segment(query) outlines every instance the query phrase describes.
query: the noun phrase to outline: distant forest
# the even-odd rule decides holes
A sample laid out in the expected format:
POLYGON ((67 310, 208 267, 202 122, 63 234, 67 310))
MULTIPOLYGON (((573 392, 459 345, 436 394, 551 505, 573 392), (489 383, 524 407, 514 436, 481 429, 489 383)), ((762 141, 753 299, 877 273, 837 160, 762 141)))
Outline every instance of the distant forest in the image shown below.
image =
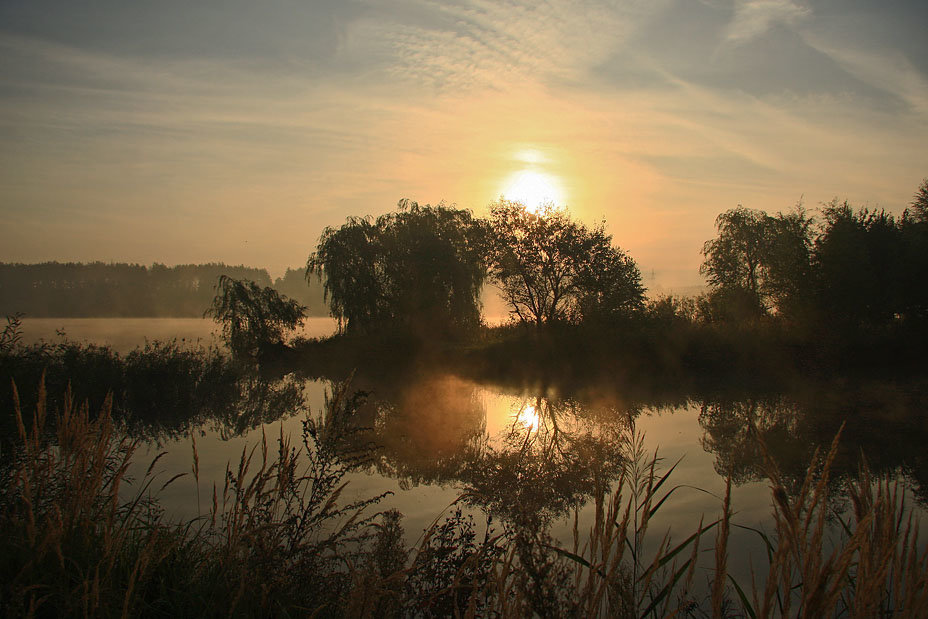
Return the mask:
POLYGON ((270 286, 307 307, 309 315, 328 316, 328 309, 324 303, 322 285, 315 276, 306 285, 305 268, 288 269, 284 276, 272 281, 267 270, 242 266, 233 266, 217 263, 168 266, 157 263, 150 266, 122 263, 69 263, 48 262, 37 264, 20 264, 0 263, 0 316, 21 312, 27 317, 202 317, 216 293, 216 285, 220 275, 251 280, 263 286, 270 286))

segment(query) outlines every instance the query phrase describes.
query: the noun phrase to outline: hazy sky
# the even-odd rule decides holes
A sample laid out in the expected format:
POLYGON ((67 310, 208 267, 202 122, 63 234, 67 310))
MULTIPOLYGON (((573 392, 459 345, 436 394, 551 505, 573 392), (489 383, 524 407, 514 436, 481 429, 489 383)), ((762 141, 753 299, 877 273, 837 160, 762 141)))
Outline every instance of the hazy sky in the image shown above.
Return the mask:
POLYGON ((347 216, 387 212, 404 196, 428 204, 444 200, 483 214, 498 195, 526 190, 550 194, 588 224, 604 218, 617 243, 665 287, 699 283, 699 249, 714 233, 714 216, 739 204, 773 211, 790 209, 801 197, 809 209, 835 197, 900 213, 928 171, 928 2, 841 0, 640 0, 588 1, 388 0, 242 1, 180 0, 0 0, 0 261, 87 260, 173 263, 219 261, 269 267, 273 273, 304 263, 324 226, 341 224, 347 216))

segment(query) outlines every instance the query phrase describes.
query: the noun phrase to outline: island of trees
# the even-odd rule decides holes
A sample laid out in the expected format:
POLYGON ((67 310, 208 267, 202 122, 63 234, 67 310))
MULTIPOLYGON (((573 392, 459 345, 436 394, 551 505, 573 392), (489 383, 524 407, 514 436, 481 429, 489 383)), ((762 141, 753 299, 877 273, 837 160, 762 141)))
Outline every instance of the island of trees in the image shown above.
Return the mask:
MULTIPOLYGON (((614 373, 606 358, 671 377, 678 371, 718 375, 739 367, 750 373, 761 364, 770 369, 787 366, 797 370, 853 363, 886 367, 918 361, 928 328, 928 183, 924 181, 901 217, 832 200, 814 217, 800 205, 787 212, 771 213, 739 207, 717 216, 717 236, 704 244, 701 270, 709 290, 697 297, 646 297, 637 263, 615 244, 602 223, 590 228, 551 204, 535 212, 503 199, 492 205, 487 219, 444 204, 433 206, 402 199, 396 211, 377 217, 350 217, 343 226, 326 228, 306 265, 307 282, 321 284, 330 313, 339 321, 339 335, 326 343, 302 342, 306 355, 332 359, 353 348, 343 361, 349 366, 370 357, 370 341, 391 342, 384 348, 396 357, 405 345, 417 349, 438 342, 467 342, 452 351, 457 359, 482 348, 482 363, 495 367, 557 362, 559 375, 572 365, 584 373, 594 367, 614 373), (495 329, 482 328, 480 291, 487 282, 499 288, 513 321, 495 329)), ((266 347, 252 340, 249 351, 280 349, 286 327, 297 325, 306 311, 277 302, 287 315, 273 330, 252 321, 255 331, 269 334, 266 347)), ((255 303, 267 317, 271 294, 254 287, 255 303)), ((224 302, 225 288, 214 302, 213 316, 224 302)), ((239 308, 248 307, 248 296, 239 299, 239 308)), ((234 320, 228 311, 222 321, 234 320)))

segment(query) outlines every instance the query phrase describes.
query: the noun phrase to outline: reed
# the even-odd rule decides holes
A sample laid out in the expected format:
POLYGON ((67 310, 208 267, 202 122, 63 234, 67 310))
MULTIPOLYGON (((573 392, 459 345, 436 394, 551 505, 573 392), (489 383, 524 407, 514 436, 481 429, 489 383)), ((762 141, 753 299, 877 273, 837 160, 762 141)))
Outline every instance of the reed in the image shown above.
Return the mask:
POLYGON ((752 617, 794 616, 807 617, 845 616, 856 617, 928 617, 928 549, 919 539, 919 531, 914 512, 907 506, 905 489, 899 481, 886 476, 875 480, 862 457, 857 478, 848 481, 847 491, 853 509, 847 517, 831 505, 827 485, 840 437, 840 431, 823 457, 817 454, 796 496, 790 497, 784 480, 762 441, 757 441, 764 454, 771 487, 774 528, 772 535, 751 528, 763 541, 768 556, 768 573, 765 583, 752 582, 752 600, 748 600, 739 585, 738 592, 745 613, 752 617), (839 524, 838 531, 827 525, 830 517, 839 524))
MULTIPOLYGON (((370 455, 364 447, 352 451, 344 437, 354 404, 343 388, 335 391, 323 415, 305 420, 301 445, 281 435, 274 450, 265 439, 243 452, 236 468, 228 467, 224 486, 212 488, 212 505, 206 514, 184 523, 167 520, 156 494, 186 474, 179 474, 161 483, 155 456, 140 481, 127 476, 137 445, 113 422, 110 399, 96 416, 67 394, 59 411, 50 416, 43 383, 32 416, 23 415, 17 396, 14 407, 19 441, 14 454, 2 464, 0 564, 0 613, 6 616, 251 616, 316 611, 335 613, 352 589, 354 567, 368 560, 376 516, 365 511, 383 496, 343 503, 344 475, 370 455)), ((194 480, 199 487, 199 453, 192 439, 194 480)))
MULTIPOLYGON (((100 414, 91 418, 87 405, 77 406, 68 392, 58 413, 53 438, 48 441, 45 429, 48 418, 44 385, 39 388, 38 402, 31 417, 24 417, 14 385, 14 408, 19 444, 13 460, 5 463, 0 528, 4 533, 0 546, 4 587, 0 604, 7 615, 125 615, 133 612, 138 585, 149 577, 152 566, 160 562, 172 546, 171 529, 164 525, 162 511, 148 493, 157 476, 151 473, 159 458, 155 458, 133 493, 124 491, 131 481, 126 474, 138 443, 121 436, 110 415, 111 400, 106 401, 100 414)), ((173 478, 162 484, 162 489, 177 478, 173 478)))

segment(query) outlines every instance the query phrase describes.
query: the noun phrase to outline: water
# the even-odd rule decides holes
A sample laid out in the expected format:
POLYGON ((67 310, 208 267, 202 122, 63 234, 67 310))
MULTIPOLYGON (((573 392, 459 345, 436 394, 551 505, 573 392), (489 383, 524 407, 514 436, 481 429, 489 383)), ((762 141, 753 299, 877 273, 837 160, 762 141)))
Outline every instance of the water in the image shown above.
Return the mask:
MULTIPOLYGON (((26 318, 22 322, 24 343, 30 344, 39 342, 56 343, 65 337, 72 341, 109 346, 115 351, 123 354, 145 344, 146 340, 176 341, 183 346, 195 347, 220 345, 216 322, 199 318, 26 318)), ((294 334, 305 337, 320 337, 329 335, 335 332, 337 325, 335 319, 323 317, 311 317, 306 320, 302 329, 294 334)))
MULTIPOLYGON (((726 473, 732 472, 733 523, 771 531, 771 499, 763 461, 746 428, 754 423, 787 480, 799 483, 817 445, 827 445, 845 421, 843 448, 835 463, 833 495, 841 496, 843 482, 853 475, 860 449, 877 471, 907 479, 918 497, 926 496, 928 473, 922 453, 928 432, 923 422, 925 394, 881 383, 817 385, 785 394, 692 395, 671 390, 642 402, 607 385, 578 394, 559 394, 555 390, 514 388, 438 372, 386 379, 370 373, 356 376, 351 387, 368 393, 356 422, 380 448, 371 468, 351 474, 345 500, 392 492, 376 509, 395 508, 403 513, 408 543, 412 544, 463 495, 471 513, 481 518, 485 509, 504 519, 515 508, 532 511, 548 522, 552 534, 565 548, 571 544, 574 510, 578 513, 582 533, 593 519, 589 498, 597 477, 612 481, 618 474, 620 437, 633 427, 643 438, 643 451, 663 457, 658 475, 679 461, 665 489, 677 488, 652 521, 645 547, 653 549, 667 531, 679 542, 695 531, 701 516, 707 524, 721 515, 726 473)), ((277 385, 301 391, 303 403, 244 430, 217 419, 189 423, 149 440, 138 453, 136 476, 141 476, 151 459, 165 451, 158 467, 161 480, 192 469, 192 433, 196 438, 199 460, 199 488, 190 474, 161 491, 161 502, 175 518, 189 518, 209 511, 214 483, 221 489, 228 463, 235 469, 242 453, 266 439, 272 445, 281 432, 298 440, 305 414, 318 414, 335 383, 289 375, 277 385)), ((24 322, 25 341, 55 341, 60 328, 72 339, 106 345, 123 354, 151 339, 176 340, 186 346, 206 346, 218 343, 213 322, 195 319, 31 319, 24 322)), ((752 568, 762 575, 766 560, 758 535, 735 527, 730 540, 730 570, 746 584, 752 568)), ((302 335, 309 337, 333 333, 336 324, 331 319, 310 319, 302 335)), ((705 555, 703 578, 710 577, 711 555, 705 555)))

